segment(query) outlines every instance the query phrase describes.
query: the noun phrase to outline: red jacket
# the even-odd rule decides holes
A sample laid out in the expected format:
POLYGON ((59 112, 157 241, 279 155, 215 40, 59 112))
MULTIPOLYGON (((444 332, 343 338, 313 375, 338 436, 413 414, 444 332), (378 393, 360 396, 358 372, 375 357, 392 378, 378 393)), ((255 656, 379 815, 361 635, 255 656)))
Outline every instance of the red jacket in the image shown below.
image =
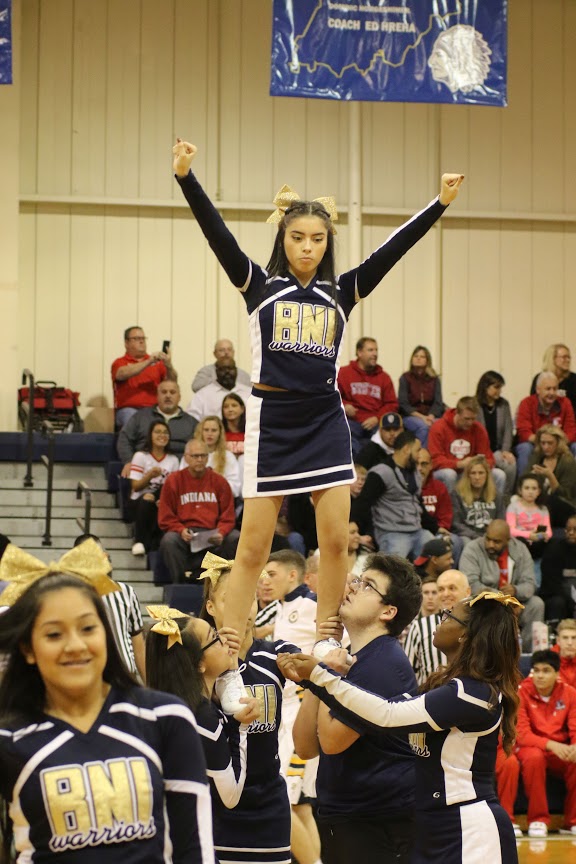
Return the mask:
POLYGON ((348 365, 340 369, 338 377, 338 385, 344 404, 352 404, 358 411, 353 419, 360 423, 369 417, 376 416, 380 418, 388 412, 398 412, 398 403, 393 383, 389 375, 377 364, 372 372, 367 372, 362 369, 357 361, 351 361, 348 365))
POLYGON ((453 518, 453 509, 450 495, 444 483, 434 478, 431 472, 426 483, 421 490, 421 497, 426 510, 436 519, 439 528, 443 528, 450 531, 453 518))
MULTIPOLYGON (((560 657, 560 680, 569 685, 576 688, 576 658, 567 658, 560 657)), ((556 653, 560 653, 560 649, 558 645, 554 645, 551 650, 555 651, 556 653)))
POLYGON ((186 528, 215 529, 224 537, 234 528, 235 520, 234 501, 228 481, 208 467, 200 479, 194 478, 186 468, 171 474, 167 477, 162 489, 159 505, 158 522, 162 530, 180 533, 186 528))
POLYGON ((484 455, 491 467, 496 464, 490 447, 488 435, 485 428, 476 420, 469 430, 461 430, 456 428, 454 424, 455 409, 448 409, 443 417, 432 424, 429 431, 428 448, 431 455, 434 471, 447 468, 456 470, 459 461, 469 456, 484 455))
POLYGON ((536 690, 533 679, 529 677, 523 680, 519 688, 520 704, 517 728, 517 747, 535 747, 545 751, 548 740, 552 740, 562 743, 576 744, 576 689, 558 680, 547 703, 542 699, 536 690))
POLYGON ((523 399, 519 404, 516 423, 519 443, 527 442, 530 436, 536 433, 541 426, 549 424, 560 427, 564 432, 571 443, 576 441, 576 422, 573 408, 570 401, 567 397, 557 397, 552 406, 549 414, 544 413, 541 408, 539 398, 536 393, 523 399))
POLYGON ((118 369, 126 365, 139 363, 150 358, 148 354, 138 360, 127 354, 117 359, 112 363, 111 372, 114 394, 115 408, 132 407, 136 408, 151 407, 157 405, 157 387, 167 377, 167 370, 163 361, 156 362, 147 367, 139 373, 123 381, 117 381, 116 376, 118 369))

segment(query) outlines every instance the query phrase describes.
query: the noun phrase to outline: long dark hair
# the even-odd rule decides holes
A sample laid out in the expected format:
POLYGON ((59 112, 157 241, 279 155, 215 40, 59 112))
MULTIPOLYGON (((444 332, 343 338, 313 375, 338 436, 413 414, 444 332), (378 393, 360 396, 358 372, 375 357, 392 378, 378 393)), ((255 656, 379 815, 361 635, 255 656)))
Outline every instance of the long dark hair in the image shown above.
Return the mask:
POLYGON ((498 695, 502 695, 502 727, 503 748, 508 755, 511 751, 516 737, 516 722, 519 704, 518 687, 522 677, 519 668, 520 655, 517 618, 512 606, 496 601, 482 599, 470 606, 465 638, 458 653, 447 667, 442 667, 430 675, 422 689, 427 692, 463 675, 488 684, 490 689, 493 708, 498 704, 498 695))
POLYGON ((168 434, 168 441, 166 444, 164 449, 165 453, 170 453, 170 448, 171 436, 169 427, 167 423, 160 420, 156 420, 151 423, 148 430, 144 447, 144 452, 152 452, 153 443, 152 440, 152 433, 156 427, 161 426, 167 430, 168 434))
MULTIPOLYGON (((105 631, 107 652, 107 660, 102 679, 120 691, 127 691, 140 685, 124 665, 118 650, 105 608, 97 592, 89 585, 76 576, 64 573, 58 573, 41 577, 2 615, 0 631, 0 653, 5 656, 6 663, 5 670, 0 680, 0 727, 13 727, 39 719, 45 706, 45 686, 37 667, 26 662, 21 647, 30 645, 33 627, 41 608, 44 597, 51 592, 71 588, 81 591, 92 603, 105 631)), ((2 846, 0 861, 10 862, 13 831, 8 814, 8 803, 5 790, 0 785, 0 831, 2 846)), ((0 772, 4 773, 7 767, 2 761, 0 765, 0 772)))
POLYGON ((486 371, 488 372, 483 373, 478 382, 476 392, 476 399, 480 405, 486 405, 486 392, 489 387, 494 385, 503 386, 505 385, 505 379, 500 373, 492 370, 486 371))
POLYGON ((228 421, 224 415, 224 404, 228 401, 235 401, 242 409, 242 413, 238 420, 238 430, 241 434, 245 432, 246 416, 246 408, 243 399, 238 395, 234 393, 230 393, 223 398, 222 405, 222 423, 226 432, 230 431, 228 425, 228 421))
POLYGON ((176 619, 182 638, 182 645, 176 643, 168 650, 167 645, 167 637, 150 630, 146 639, 146 669, 147 685, 152 688, 165 691, 181 698, 195 712, 204 698, 208 698, 202 674, 199 667, 203 657, 202 649, 200 641, 191 629, 186 629, 191 618, 176 619))
POLYGON ((315 216, 321 219, 327 231, 327 245, 325 253, 318 267, 317 273, 318 279, 329 283, 329 294, 335 308, 335 339, 342 326, 338 309, 334 239, 333 226, 329 213, 319 201, 295 201, 288 207, 279 225, 270 259, 266 268, 270 277, 278 276, 285 277, 290 273, 289 264, 284 247, 284 240, 287 228, 294 219, 304 216, 315 216))

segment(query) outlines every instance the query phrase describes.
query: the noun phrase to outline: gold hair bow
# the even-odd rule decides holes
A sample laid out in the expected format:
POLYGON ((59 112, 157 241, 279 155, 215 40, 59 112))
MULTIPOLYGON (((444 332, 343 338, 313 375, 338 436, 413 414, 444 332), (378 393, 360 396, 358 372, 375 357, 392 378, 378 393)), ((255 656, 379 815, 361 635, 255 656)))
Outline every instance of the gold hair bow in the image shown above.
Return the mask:
POLYGON ((525 608, 516 597, 511 595, 508 595, 498 591, 482 591, 477 596, 470 600, 469 606, 472 607, 478 600, 494 600, 505 605, 511 605, 517 607, 521 610, 525 608))
MULTIPOLYGON (((201 566, 207 570, 198 576, 198 579, 202 579, 209 578, 213 588, 216 586, 224 570, 230 569, 234 563, 234 559, 230 560, 225 559, 208 551, 203 560, 201 566)), ((260 577, 268 575, 264 569, 260 575, 260 577)))
MULTIPOLYGON (((266 222, 274 224, 280 223, 287 209, 296 201, 301 200, 300 196, 287 185, 283 185, 277 194, 273 202, 277 209, 267 218, 266 222)), ((329 215, 332 223, 338 220, 338 215, 335 198, 331 196, 314 198, 313 200, 319 203, 325 208, 329 215)), ((336 234, 336 230, 332 224, 331 232, 336 234)))
POLYGON ((166 605, 154 605, 145 607, 150 617, 158 621, 158 623, 151 627, 151 631, 168 637, 167 644, 167 651, 176 643, 182 644, 182 637, 180 629, 175 619, 182 618, 189 618, 190 616, 166 605))
POLYGON ((65 572, 76 576, 92 586, 102 596, 120 590, 118 585, 108 576, 112 569, 107 555, 94 540, 90 539, 67 552, 57 561, 46 564, 13 544, 8 545, 0 563, 0 580, 10 582, 0 595, 0 605, 12 606, 30 586, 43 576, 65 572))

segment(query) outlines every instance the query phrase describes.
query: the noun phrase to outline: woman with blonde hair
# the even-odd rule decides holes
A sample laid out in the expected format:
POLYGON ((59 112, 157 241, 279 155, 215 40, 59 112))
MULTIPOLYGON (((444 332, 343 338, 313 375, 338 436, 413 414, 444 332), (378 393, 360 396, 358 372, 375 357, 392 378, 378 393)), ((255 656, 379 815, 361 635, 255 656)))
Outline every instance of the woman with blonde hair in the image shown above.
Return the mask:
POLYGON ((404 427, 415 434, 425 448, 427 447, 428 431, 432 423, 443 415, 444 411, 440 378, 433 367, 431 353, 425 346, 419 345, 414 349, 410 358, 408 371, 402 374, 399 380, 399 389, 398 393, 399 409, 404 418, 404 427))
POLYGON ((483 535, 488 524, 495 519, 505 519, 505 510, 501 496, 496 490, 489 464, 483 455, 472 457, 463 472, 462 476, 452 494, 453 512, 452 531, 463 538, 474 539, 483 535))
MULTIPOLYGON (((558 396, 565 396, 569 399, 576 415, 576 374, 570 370, 571 360, 571 355, 570 350, 564 343, 555 343, 548 346, 543 355, 542 366, 542 371, 554 373, 558 379, 558 396)), ((536 384, 539 373, 537 373, 532 382, 530 393, 532 394, 536 393, 536 384)))
MULTIPOLYGON (((199 422, 194 432, 194 438, 206 444, 209 453, 208 466, 227 480, 231 488, 233 496, 237 499, 241 494, 241 485, 240 474, 236 457, 226 448, 226 441, 225 430, 221 419, 215 415, 208 415, 199 422)), ((181 463, 181 468, 187 466, 181 463)))
POLYGON ((553 528, 564 527, 569 516, 576 514, 576 463, 570 451, 566 436, 560 428, 551 424, 547 424, 537 429, 533 452, 528 463, 528 471, 542 477, 546 497, 543 501, 550 512, 550 520, 553 528))

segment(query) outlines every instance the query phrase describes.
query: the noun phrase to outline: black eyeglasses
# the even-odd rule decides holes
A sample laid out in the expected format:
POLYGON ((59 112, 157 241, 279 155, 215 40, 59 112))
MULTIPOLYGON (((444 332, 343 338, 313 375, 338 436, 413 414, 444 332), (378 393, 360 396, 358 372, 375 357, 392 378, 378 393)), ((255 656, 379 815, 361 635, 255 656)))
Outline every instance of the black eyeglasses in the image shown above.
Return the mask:
POLYGON ((440 612, 440 624, 444 623, 448 619, 446 618, 451 618, 460 624, 461 626, 466 627, 468 626, 467 623, 456 616, 449 610, 445 609, 440 612))
POLYGON ((387 595, 382 593, 371 583, 367 581, 360 576, 358 576, 351 581, 350 586, 355 590, 361 591, 365 591, 370 589, 374 591, 381 597, 382 601, 387 603, 388 601, 387 595))
POLYGON ((200 649, 202 653, 212 646, 218 642, 223 645, 222 640, 222 639, 219 634, 218 631, 214 631, 215 635, 213 639, 200 649))

